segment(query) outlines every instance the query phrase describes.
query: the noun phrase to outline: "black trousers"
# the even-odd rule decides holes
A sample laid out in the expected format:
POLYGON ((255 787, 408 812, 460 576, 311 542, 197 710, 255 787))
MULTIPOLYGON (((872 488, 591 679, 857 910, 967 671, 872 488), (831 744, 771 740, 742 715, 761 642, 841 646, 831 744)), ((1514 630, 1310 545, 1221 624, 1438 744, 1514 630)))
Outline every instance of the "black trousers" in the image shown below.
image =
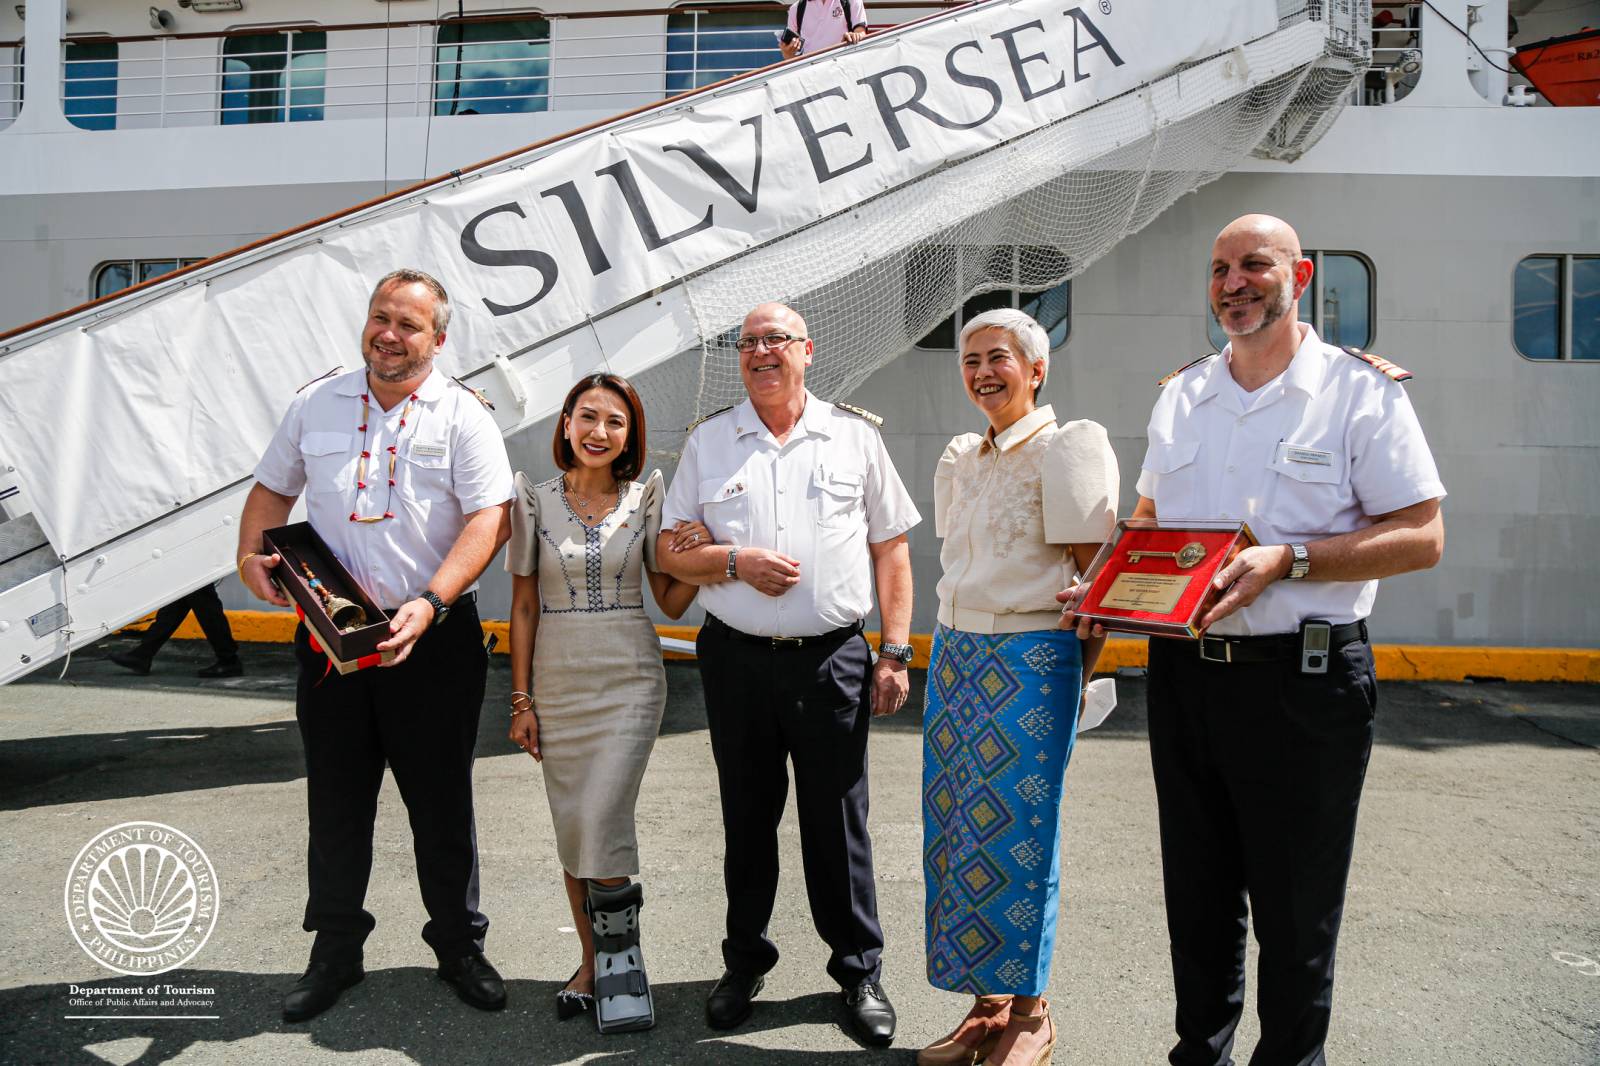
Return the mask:
POLYGON ((297 718, 305 752, 309 818, 308 899, 302 928, 316 934, 312 960, 358 960, 375 920, 363 907, 372 864, 377 803, 385 763, 391 768, 409 816, 421 896, 429 917, 421 935, 443 962, 482 947, 489 921, 479 910, 479 876, 471 778, 475 743, 485 688, 487 660, 475 603, 463 602, 421 638, 400 666, 363 669, 344 676, 329 669, 326 657, 310 648, 304 623, 296 630, 297 718))
POLYGON ((215 656, 220 660, 237 659, 238 649, 215 585, 208 584, 158 609, 152 624, 146 630, 133 654, 146 661, 152 660, 159 650, 176 631, 192 610, 215 656))
POLYGON ((792 759, 807 894, 815 928, 831 950, 827 973, 845 989, 879 976, 883 937, 877 913, 868 818, 867 738, 870 720, 869 647, 859 632, 810 647, 772 649, 740 640, 713 622, 701 628, 697 648, 719 785, 725 837, 724 877, 728 903, 727 935, 722 944, 725 966, 737 972, 759 974, 772 970, 780 953, 766 932, 776 898, 779 874, 778 826, 786 804, 789 784, 788 761, 792 759))
POLYGON ((1151 639, 1149 658, 1149 736, 1158 801, 1166 905, 1176 996, 1177 1044, 1168 1057, 1173 1066, 1228 1066, 1244 1000, 1247 924, 1252 918, 1260 947, 1257 1004, 1262 1036, 1249 1061, 1254 1066, 1321 1066, 1331 1010, 1335 951, 1353 847, 1359 799, 1372 744, 1376 689, 1370 645, 1361 639, 1333 652, 1327 675, 1302 675, 1298 659, 1259 663, 1220 664, 1201 661, 1194 642, 1151 639))

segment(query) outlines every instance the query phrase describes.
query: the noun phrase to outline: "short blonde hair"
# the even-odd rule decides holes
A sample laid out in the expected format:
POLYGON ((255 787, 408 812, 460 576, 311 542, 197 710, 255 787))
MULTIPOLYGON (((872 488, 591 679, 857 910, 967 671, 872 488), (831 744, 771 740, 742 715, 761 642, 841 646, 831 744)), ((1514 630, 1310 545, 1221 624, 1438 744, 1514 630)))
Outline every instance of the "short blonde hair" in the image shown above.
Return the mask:
POLYGON ((1043 364, 1043 370, 1035 396, 1042 389, 1049 371, 1049 336, 1042 326, 1031 316, 1019 310, 1010 308, 997 308, 982 313, 967 321, 962 328, 958 343, 958 355, 965 349, 968 338, 978 331, 989 328, 1000 328, 1007 332, 1023 356, 1032 364, 1043 364))
POLYGON ((414 268, 402 268, 391 271, 378 280, 369 298, 369 309, 383 289, 392 284, 423 284, 434 297, 433 330, 435 337, 445 334, 452 314, 450 299, 442 284, 430 274, 414 268))

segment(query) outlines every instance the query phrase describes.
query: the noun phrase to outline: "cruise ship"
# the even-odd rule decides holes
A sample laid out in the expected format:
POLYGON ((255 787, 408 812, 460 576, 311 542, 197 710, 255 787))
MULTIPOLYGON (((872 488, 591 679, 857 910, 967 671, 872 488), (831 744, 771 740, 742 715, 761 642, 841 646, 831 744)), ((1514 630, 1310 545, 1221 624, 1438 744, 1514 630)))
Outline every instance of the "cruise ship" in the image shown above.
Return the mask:
MULTIPOLYGON (((1318 269, 1298 311, 1326 340, 1380 354, 1414 373, 1408 387, 1448 486, 1446 554, 1437 569, 1384 581, 1371 626, 1390 675, 1599 679, 1600 504, 1600 38, 1597 0, 1264 0, 1270 33, 1228 41, 1201 24, 1154 76, 1078 114, 1074 137, 1168 107, 1165 146, 1135 151, 1105 129, 1105 151, 1011 190, 994 152, 942 171, 1007 223, 981 244, 936 234, 940 201, 886 187, 862 195, 862 214, 932 235, 880 264, 839 218, 791 224, 784 233, 838 231, 830 257, 862 257, 849 274, 813 277, 753 228, 717 289, 721 319, 690 299, 700 341, 617 365, 596 310, 579 307, 561 336, 593 335, 606 364, 638 367, 658 463, 669 472, 689 420, 732 401, 738 380, 716 364, 716 336, 741 301, 798 296, 819 340, 815 390, 879 414, 892 456, 926 519, 911 535, 918 594, 913 632, 933 630, 939 546, 931 527, 934 464, 951 435, 979 428, 958 377, 953 344, 964 318, 998 305, 1020 306, 1042 320, 1055 347, 1046 395, 1059 417, 1099 420, 1113 437, 1128 511, 1160 378, 1223 343, 1204 299, 1210 240, 1228 219, 1257 210, 1291 220, 1318 269), (1207 124, 1206 77, 1278 103, 1207 124), (1307 24, 1330 36, 1321 56, 1272 69, 1307 24), (1072 203, 1114 223, 1071 244, 1072 203)), ((218 580, 247 637, 256 604, 235 580, 225 515, 199 532, 196 506, 234 507, 249 456, 194 467, 226 472, 169 488, 171 497, 98 526, 59 500, 69 470, 78 495, 108 513, 141 454, 133 408, 226 427, 234 413, 197 401, 180 379, 143 376, 138 330, 7 376, 30 352, 101 334, 189 286, 220 294, 239 263, 255 273, 343 269, 370 280, 396 264, 376 256, 344 262, 331 235, 380 217, 365 248, 411 247, 393 234, 429 228, 438 190, 464 191, 589 136, 713 118, 720 102, 823 85, 822 71, 980 19, 996 3, 869 5, 870 35, 860 44, 780 65, 781 4, 555 0, 537 8, 504 0, 26 0, 0 12, 0 418, 45 427, 0 434, 0 680, 34 670, 205 581, 218 580)), ((252 452, 302 381, 359 359, 357 310, 275 299, 265 284, 232 311, 214 366, 273 386, 262 411, 239 411, 237 451, 252 452), (308 353, 297 323, 321 315, 331 342, 308 353)), ((448 346, 453 370, 523 415, 502 418, 514 467, 549 476, 550 407, 590 362, 552 348, 555 331, 509 334, 499 316, 448 346), (505 369, 528 351, 543 355, 527 372, 505 369)), ((1132 43, 1112 31, 1154 0, 1089 0, 1069 13, 1063 84, 1119 76, 1165 44, 1160 26, 1132 43)), ((1012 29, 1004 42, 1020 82, 1048 87, 1057 63, 1012 29)), ((484 617, 508 617, 510 583, 496 566, 482 580, 484 617)), ((627 308, 671 307, 676 277, 638 282, 627 308)), ((761 177, 758 127, 756 173, 721 168, 730 206, 761 177)), ((453 292, 461 308, 506 305, 470 287, 453 292)), ((196 440, 156 440, 153 455, 197 447, 196 440)), ((1190 6, 1227 23, 1233 2, 1190 6)), ((872 147, 893 156, 893 134, 876 130, 872 147)), ((679 203, 669 228, 702 208, 679 203)), ((151 319, 151 337, 182 317, 151 319)))

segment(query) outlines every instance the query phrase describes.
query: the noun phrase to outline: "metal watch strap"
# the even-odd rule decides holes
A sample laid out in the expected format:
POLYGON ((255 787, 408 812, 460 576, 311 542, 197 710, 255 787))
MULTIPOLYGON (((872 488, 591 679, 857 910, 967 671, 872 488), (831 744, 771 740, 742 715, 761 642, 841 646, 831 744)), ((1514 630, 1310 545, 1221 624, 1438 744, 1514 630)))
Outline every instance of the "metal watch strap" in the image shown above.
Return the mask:
POLYGON ((899 644, 887 642, 880 642, 878 646, 878 652, 881 657, 889 658, 908 665, 914 657, 914 647, 909 644, 899 644))
POLYGON ((422 599, 430 604, 435 612, 432 624, 442 623, 449 614, 450 609, 439 596, 430 590, 425 589, 418 598, 422 599))
POLYGON ((1289 572, 1286 576, 1286 580, 1302 580, 1306 578, 1309 572, 1310 566, 1309 554, 1306 545, 1302 543, 1294 543, 1289 545, 1293 558, 1289 572))
POLYGON ((731 579, 737 579, 736 561, 739 549, 737 545, 729 548, 725 576, 731 579))

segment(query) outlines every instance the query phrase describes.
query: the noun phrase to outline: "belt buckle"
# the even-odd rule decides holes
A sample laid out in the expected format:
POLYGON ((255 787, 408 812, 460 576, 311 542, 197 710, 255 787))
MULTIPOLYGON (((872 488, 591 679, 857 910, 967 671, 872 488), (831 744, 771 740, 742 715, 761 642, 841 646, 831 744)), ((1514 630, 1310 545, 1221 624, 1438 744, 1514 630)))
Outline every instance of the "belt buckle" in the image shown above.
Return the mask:
POLYGON ((1206 636, 1201 636, 1199 640, 1199 656, 1201 660, 1216 663, 1232 663, 1231 654, 1232 646, 1225 638, 1206 636), (1221 646, 1222 652, 1221 657, 1216 657, 1207 653, 1208 642, 1214 642, 1221 646))
POLYGON ((770 638, 771 643, 774 648, 787 647, 803 647, 806 639, 802 637, 791 637, 775 636, 770 638))

